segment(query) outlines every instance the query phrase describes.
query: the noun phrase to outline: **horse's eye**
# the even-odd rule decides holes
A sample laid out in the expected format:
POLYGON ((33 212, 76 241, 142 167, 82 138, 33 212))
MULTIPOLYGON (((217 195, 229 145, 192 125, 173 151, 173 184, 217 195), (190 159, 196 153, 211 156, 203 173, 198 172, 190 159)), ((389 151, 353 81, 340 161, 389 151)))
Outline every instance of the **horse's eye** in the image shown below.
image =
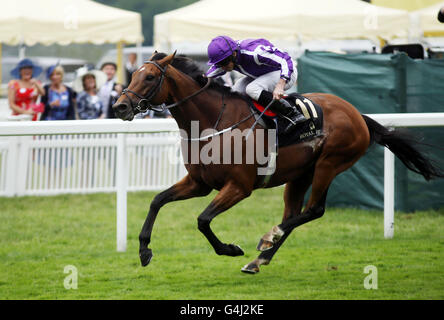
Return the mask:
POLYGON ((150 81, 154 80, 155 76, 153 75, 149 75, 146 77, 146 81, 150 81))

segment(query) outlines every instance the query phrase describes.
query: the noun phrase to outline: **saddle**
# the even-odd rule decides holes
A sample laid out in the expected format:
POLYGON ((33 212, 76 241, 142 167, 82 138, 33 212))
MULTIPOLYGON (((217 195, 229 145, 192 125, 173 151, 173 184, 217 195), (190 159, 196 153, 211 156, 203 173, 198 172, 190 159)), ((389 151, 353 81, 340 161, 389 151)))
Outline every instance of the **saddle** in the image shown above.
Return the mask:
POLYGON ((284 129, 288 124, 288 120, 279 116, 270 110, 266 110, 260 119, 259 118, 260 114, 264 111, 265 107, 261 105, 256 101, 250 99, 250 108, 259 124, 267 129, 275 129, 277 132, 277 146, 281 147, 306 141, 323 135, 323 113, 321 107, 306 97, 296 93, 294 93, 284 97, 292 106, 296 108, 309 120, 301 123, 297 126, 295 130, 288 134, 284 134, 284 129))

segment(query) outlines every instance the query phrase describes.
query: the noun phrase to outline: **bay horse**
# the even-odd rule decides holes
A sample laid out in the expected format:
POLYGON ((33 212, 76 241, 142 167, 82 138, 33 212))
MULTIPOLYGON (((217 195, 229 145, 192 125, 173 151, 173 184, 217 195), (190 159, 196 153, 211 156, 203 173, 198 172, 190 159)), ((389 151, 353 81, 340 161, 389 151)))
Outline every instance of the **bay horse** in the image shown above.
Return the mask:
MULTIPOLYGON (((361 113, 350 103, 334 95, 319 93, 308 93, 303 95, 322 107, 323 115, 323 135, 304 142, 279 148, 274 173, 264 187, 260 182, 264 179, 257 174, 258 162, 253 163, 205 164, 200 160, 196 163, 184 163, 188 174, 173 186, 155 196, 150 205, 149 211, 139 236, 139 255, 142 266, 148 265, 153 255, 148 247, 156 217, 161 207, 170 202, 208 195, 214 189, 220 191, 197 219, 198 228, 208 240, 218 255, 239 256, 245 254, 238 245, 222 243, 211 229, 210 224, 214 218, 247 197, 257 188, 270 188, 285 184, 284 197, 285 206, 281 223, 275 226, 261 238, 257 248, 261 252, 257 258, 242 268, 243 273, 258 273, 261 265, 269 264, 274 255, 294 228, 324 215, 328 188, 336 176, 351 167, 366 151, 373 142, 387 147, 411 170, 420 174, 427 180, 436 177, 443 177, 442 172, 418 148, 418 144, 404 129, 389 129, 361 113), (308 201, 302 211, 304 196, 311 185, 312 190, 308 201)), ((118 118, 129 121, 138 113, 166 103, 181 132, 191 136, 191 123, 198 120, 200 132, 210 128, 221 130, 237 125, 240 130, 251 128, 254 122, 246 97, 202 76, 202 72, 194 61, 185 57, 156 53, 133 73, 131 82, 113 106, 113 110, 118 118)), ((182 145, 182 153, 192 153, 190 142, 182 145)), ((241 153, 245 159, 245 140, 242 146, 233 152, 241 153)), ((200 139, 198 146, 200 152, 208 142, 200 139)), ((265 129, 259 123, 252 133, 256 135, 259 128, 265 129)))

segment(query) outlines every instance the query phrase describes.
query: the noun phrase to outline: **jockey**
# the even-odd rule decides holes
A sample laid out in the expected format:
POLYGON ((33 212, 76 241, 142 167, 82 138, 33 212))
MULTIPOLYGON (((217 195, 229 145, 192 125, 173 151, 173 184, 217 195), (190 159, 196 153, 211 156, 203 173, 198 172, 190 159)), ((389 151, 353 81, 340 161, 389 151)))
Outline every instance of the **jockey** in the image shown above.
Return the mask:
POLYGON ((297 124, 307 120, 297 109, 293 107, 283 98, 284 94, 284 90, 287 90, 295 84, 297 79, 297 71, 295 68, 295 63, 287 53, 281 51, 265 39, 251 39, 236 41, 227 36, 218 36, 212 40, 208 47, 208 54, 209 60, 207 64, 211 66, 205 75, 210 78, 221 76, 230 71, 235 70, 245 75, 235 83, 232 89, 238 92, 245 93, 253 99, 257 101, 265 107, 271 104, 269 109, 290 121, 289 125, 286 127, 285 132, 289 132, 293 130, 297 124))

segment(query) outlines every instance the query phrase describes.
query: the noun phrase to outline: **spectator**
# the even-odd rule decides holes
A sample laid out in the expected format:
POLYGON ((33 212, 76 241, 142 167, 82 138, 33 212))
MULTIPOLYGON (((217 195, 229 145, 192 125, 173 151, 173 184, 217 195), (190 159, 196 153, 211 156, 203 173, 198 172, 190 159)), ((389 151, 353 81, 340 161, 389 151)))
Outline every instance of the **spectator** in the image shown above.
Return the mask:
POLYGON ((104 109, 104 116, 107 118, 116 118, 112 109, 112 106, 120 95, 122 93, 123 87, 122 85, 117 83, 115 79, 117 68, 116 64, 112 62, 105 62, 101 67, 101 71, 105 73, 107 77, 106 83, 99 89, 98 95, 103 105, 104 109))
POLYGON ((43 111, 43 104, 36 104, 39 95, 44 95, 44 90, 40 82, 35 79, 42 72, 42 68, 36 65, 29 59, 23 59, 18 64, 11 72, 11 75, 18 80, 11 80, 8 85, 8 99, 9 105, 12 110, 12 115, 27 114, 31 116, 33 121, 37 121, 38 113, 43 111))
POLYGON ((442 7, 438 13, 438 17, 437 17, 440 22, 443 23, 444 23, 444 7, 442 7))
POLYGON ((130 53, 128 56, 128 60, 125 66, 126 76, 126 82, 127 82, 126 86, 128 87, 131 81, 133 72, 137 70, 137 54, 135 53, 130 53))
POLYGON ((92 119, 105 118, 104 110, 103 105, 97 93, 99 88, 103 85, 106 80, 106 76, 103 72, 96 70, 91 70, 80 76, 75 79, 74 88, 77 92, 81 91, 77 96, 77 111, 80 119, 84 120, 87 119, 92 119))
POLYGON ((75 103, 76 93, 69 87, 63 84, 64 70, 62 66, 58 65, 53 65, 48 68, 46 76, 50 80, 50 84, 44 86, 45 93, 42 97, 41 102, 46 106, 40 120, 73 120, 77 119, 75 103))

